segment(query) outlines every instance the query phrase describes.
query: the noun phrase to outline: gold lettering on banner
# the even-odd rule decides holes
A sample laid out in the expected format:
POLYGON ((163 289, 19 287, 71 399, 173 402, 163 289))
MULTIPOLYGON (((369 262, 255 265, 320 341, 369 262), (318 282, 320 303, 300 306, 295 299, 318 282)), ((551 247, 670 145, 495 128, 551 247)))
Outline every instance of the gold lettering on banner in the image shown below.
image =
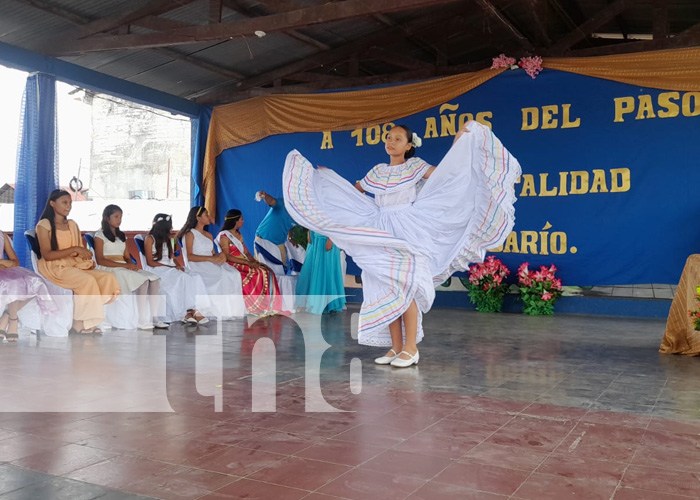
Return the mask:
POLYGON ((323 150, 326 149, 333 149, 332 134, 330 131, 325 131, 324 130, 322 139, 321 148, 319 148, 323 150))
POLYGON ((544 105, 540 107, 527 107, 521 108, 522 118, 521 130, 525 131, 541 129, 541 130, 562 128, 560 129, 576 128, 580 126, 581 122, 581 117, 572 119, 571 112, 571 104, 562 104, 560 110, 560 105, 556 104, 552 105, 544 105))
POLYGON ((633 116, 635 120, 640 120, 660 118, 674 118, 679 116, 692 117, 700 115, 700 92, 683 92, 672 91, 659 93, 656 97, 649 94, 641 94, 635 97, 631 96, 614 97, 614 122, 620 123, 633 116))
POLYGON ((551 223, 547 221, 540 231, 525 230, 517 231, 513 231, 507 236, 504 244, 498 248, 489 249, 489 252, 501 253, 513 253, 535 255, 551 255, 550 254, 560 255, 568 253, 575 254, 578 252, 578 248, 574 246, 569 246, 567 233, 563 231, 549 231, 552 227, 551 223))
POLYGON ((427 117, 423 138, 433 138, 454 136, 469 120, 474 120, 485 125, 491 129, 492 127, 491 119, 493 118, 493 113, 489 111, 482 111, 475 114, 469 112, 457 114, 460 104, 455 104, 445 103, 439 107, 439 125, 437 117, 427 117))
POLYGON ((361 147, 365 145, 365 143, 369 145, 376 145, 381 142, 385 142, 387 134, 395 125, 393 122, 389 122, 382 125, 376 125, 364 128, 361 128, 353 130, 350 135, 356 139, 355 147, 361 147))
POLYGON ((566 171, 558 172, 558 180, 553 174, 545 173, 540 173, 536 176, 532 174, 523 174, 516 180, 516 184, 523 184, 518 197, 548 197, 608 193, 621 193, 629 191, 631 187, 631 173, 629 168, 614 168, 610 170, 594 169, 590 172, 586 171, 566 171))

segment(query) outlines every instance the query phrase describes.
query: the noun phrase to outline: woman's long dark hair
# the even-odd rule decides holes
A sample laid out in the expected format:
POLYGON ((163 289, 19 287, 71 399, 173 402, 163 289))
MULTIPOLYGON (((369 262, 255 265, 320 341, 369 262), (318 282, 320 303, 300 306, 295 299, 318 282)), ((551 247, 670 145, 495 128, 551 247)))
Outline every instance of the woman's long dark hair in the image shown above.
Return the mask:
POLYGON ((397 127, 402 129, 406 132, 406 136, 409 144, 411 144, 411 148, 404 154, 404 159, 407 160, 414 156, 416 150, 412 143, 413 139, 413 132, 407 125, 401 124, 397 124, 392 128, 397 128, 397 127))
POLYGON ((172 242, 171 241, 170 236, 172 229, 171 215, 159 213, 154 217, 152 227, 148 234, 154 238, 155 248, 154 261, 160 261, 163 257, 162 250, 164 242, 167 246, 168 252, 168 258, 172 258, 173 252, 172 242))
POLYGON ((204 206, 196 206, 191 208, 188 214, 186 222, 177 234, 177 238, 180 239, 189 232, 197 225, 197 221, 198 217, 202 215, 206 209, 204 206))
POLYGON ((241 211, 236 209, 232 209, 226 212, 223 225, 221 229, 222 231, 234 229, 236 224, 242 215, 241 211))
POLYGON ((71 196, 68 191, 61 189, 56 189, 50 193, 48 200, 39 220, 46 219, 50 222, 51 232, 50 238, 51 242, 51 250, 54 251, 58 250, 58 246, 56 234, 55 221, 55 212, 50 203, 64 196, 71 196))
POLYGON ((126 241, 126 237, 124 233, 123 233, 118 226, 113 232, 111 227, 109 223, 109 219, 114 213, 119 212, 123 213, 122 209, 118 205, 110 204, 103 209, 101 227, 103 233, 107 239, 111 242, 115 242, 115 237, 124 242, 126 241))

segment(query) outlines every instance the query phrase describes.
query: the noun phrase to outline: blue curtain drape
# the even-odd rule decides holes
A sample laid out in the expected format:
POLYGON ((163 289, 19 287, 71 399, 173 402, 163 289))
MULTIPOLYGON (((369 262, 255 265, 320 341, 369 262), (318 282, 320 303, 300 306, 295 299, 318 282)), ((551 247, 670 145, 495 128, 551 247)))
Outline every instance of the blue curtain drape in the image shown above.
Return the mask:
POLYGON ((58 187, 58 152, 55 77, 41 73, 28 76, 22 103, 20 130, 20 142, 18 147, 14 202, 15 206, 14 225, 14 248, 23 267, 31 267, 29 250, 24 234, 25 230, 34 228, 43 209, 50 192, 58 187))
POLYGON ((192 119, 192 148, 191 191, 191 198, 192 206, 199 206, 204 204, 204 198, 202 190, 202 179, 204 155, 212 113, 212 107, 202 107, 198 119, 192 119))

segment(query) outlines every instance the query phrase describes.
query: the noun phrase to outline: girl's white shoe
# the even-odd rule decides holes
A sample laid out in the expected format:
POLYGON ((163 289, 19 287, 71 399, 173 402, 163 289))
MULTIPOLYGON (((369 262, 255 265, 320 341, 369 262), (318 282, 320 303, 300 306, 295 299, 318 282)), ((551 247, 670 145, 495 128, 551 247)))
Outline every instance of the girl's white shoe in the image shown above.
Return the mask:
POLYGON ((399 354, 397 354, 395 350, 393 348, 389 351, 395 354, 393 355, 395 356, 385 356, 379 357, 374 360, 375 363, 381 365, 386 365, 391 364, 394 360, 398 358, 399 354))
POLYGON ((402 351, 401 354, 405 354, 411 358, 407 359, 403 359, 397 356, 395 359, 390 362, 391 366, 401 368, 408 367, 414 364, 417 364, 419 360, 419 354, 418 350, 414 355, 412 355, 406 351, 402 351))

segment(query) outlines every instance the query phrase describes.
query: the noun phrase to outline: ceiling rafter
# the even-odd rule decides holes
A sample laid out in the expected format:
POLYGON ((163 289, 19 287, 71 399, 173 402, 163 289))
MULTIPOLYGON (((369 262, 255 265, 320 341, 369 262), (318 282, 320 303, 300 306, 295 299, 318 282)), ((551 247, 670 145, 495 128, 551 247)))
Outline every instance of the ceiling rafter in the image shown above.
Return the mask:
POLYGON ((546 22, 547 18, 547 8, 548 4, 547 0, 529 0, 529 8, 527 10, 534 28, 534 35, 540 46, 547 46, 551 45, 551 40, 547 32, 547 26, 546 22))
POLYGON ((533 45, 529 39, 515 26, 488 0, 475 0, 488 15, 495 18, 500 24, 506 28, 506 29, 525 49, 530 50, 534 49, 533 45))
POLYGON ((346 0, 341 2, 332 2, 317 6, 303 8, 293 11, 214 25, 178 29, 160 33, 146 34, 108 35, 64 42, 50 49, 52 55, 68 55, 96 51, 171 46, 206 41, 220 40, 253 33, 257 31, 272 32, 303 27, 323 23, 356 18, 383 12, 393 12, 454 2, 456 0, 384 0, 380 2, 373 0, 346 0))
POLYGON ((209 0, 209 5, 208 20, 210 24, 216 24, 222 22, 222 10, 223 6, 222 4, 222 0, 209 0))
POLYGON ((397 51, 388 50, 382 47, 374 46, 369 49, 366 53, 366 56, 375 58, 395 66, 413 70, 418 69, 434 69, 435 65, 428 62, 422 61, 412 57, 404 55, 397 51))
POLYGON ((687 29, 676 36, 662 39, 621 43, 614 45, 609 45, 595 48, 583 49, 571 52, 571 56, 589 56, 606 55, 641 52, 643 51, 700 46, 700 22, 687 29))
MULTIPOLYGON (((173 10, 198 0, 179 0, 175 1, 169 0, 152 0, 150 3, 131 11, 115 16, 95 20, 83 25, 80 29, 78 34, 75 38, 81 39, 93 35, 109 31, 125 25, 129 25, 142 18, 148 16, 159 15, 173 10)), ((57 39, 55 42, 60 43, 57 39)))
MULTIPOLYGON (((282 32, 286 35, 322 50, 327 50, 331 47, 326 44, 304 34, 297 30, 291 29, 282 32)), ((228 8, 237 12, 249 18, 260 17, 259 14, 254 13, 252 10, 243 6, 237 0, 224 0, 225 4, 228 8)), ((290 9, 294 9, 285 3, 286 7, 290 9)))
MULTIPOLYGON (((447 60, 447 54, 435 45, 427 41, 422 37, 416 35, 406 36, 406 39, 422 50, 429 52, 432 55, 438 60, 442 59, 447 60)), ((391 27, 397 26, 398 24, 385 14, 375 14, 371 16, 384 25, 391 27)))
POLYGON ((403 37, 434 26, 438 26, 455 16, 449 11, 435 13, 421 18, 408 25, 400 25, 383 30, 372 36, 365 37, 309 57, 305 57, 274 69, 245 79, 237 82, 231 82, 186 96, 206 104, 228 102, 239 92, 255 87, 266 85, 278 78, 283 78, 289 75, 307 71, 343 60, 347 59, 356 53, 361 53, 373 46, 380 46, 393 43, 401 43, 403 37))
POLYGON ((667 38, 669 33, 668 8, 668 0, 652 0, 652 32, 654 40, 667 38))
POLYGON ((601 10, 591 18, 563 37, 552 46, 550 52, 553 54, 561 54, 569 50, 572 46, 588 37, 597 29, 614 18, 632 4, 634 0, 615 0, 614 2, 601 10))
POLYGON ((289 85, 278 87, 255 88, 240 91, 232 96, 227 102, 235 102, 255 97, 276 94, 295 94, 316 92, 322 90, 329 90, 397 83, 439 76, 444 76, 481 70, 490 66, 491 59, 470 64, 447 67, 435 67, 431 70, 413 70, 390 74, 351 78, 340 78, 336 77, 324 78, 296 85, 289 85))
MULTIPOLYGON (((172 49, 164 48, 158 48, 153 50, 164 55, 190 64, 231 79, 237 79, 244 78, 244 75, 210 63, 201 59, 186 55, 172 49)), ((84 25, 92 22, 89 18, 73 13, 67 10, 41 3, 35 0, 18 0, 34 7, 38 9, 69 21, 77 25, 84 25)), ((147 16, 133 24, 135 24, 149 29, 158 29, 152 24, 154 18, 159 21, 163 21, 163 18, 155 18, 152 16, 147 16)))
MULTIPOLYGON (((624 18, 622 14, 617 14, 614 18, 617 25, 624 39, 627 39, 631 32, 628 27, 627 23, 624 18)), ((612 4, 613 0, 606 0, 608 5, 612 4)))

